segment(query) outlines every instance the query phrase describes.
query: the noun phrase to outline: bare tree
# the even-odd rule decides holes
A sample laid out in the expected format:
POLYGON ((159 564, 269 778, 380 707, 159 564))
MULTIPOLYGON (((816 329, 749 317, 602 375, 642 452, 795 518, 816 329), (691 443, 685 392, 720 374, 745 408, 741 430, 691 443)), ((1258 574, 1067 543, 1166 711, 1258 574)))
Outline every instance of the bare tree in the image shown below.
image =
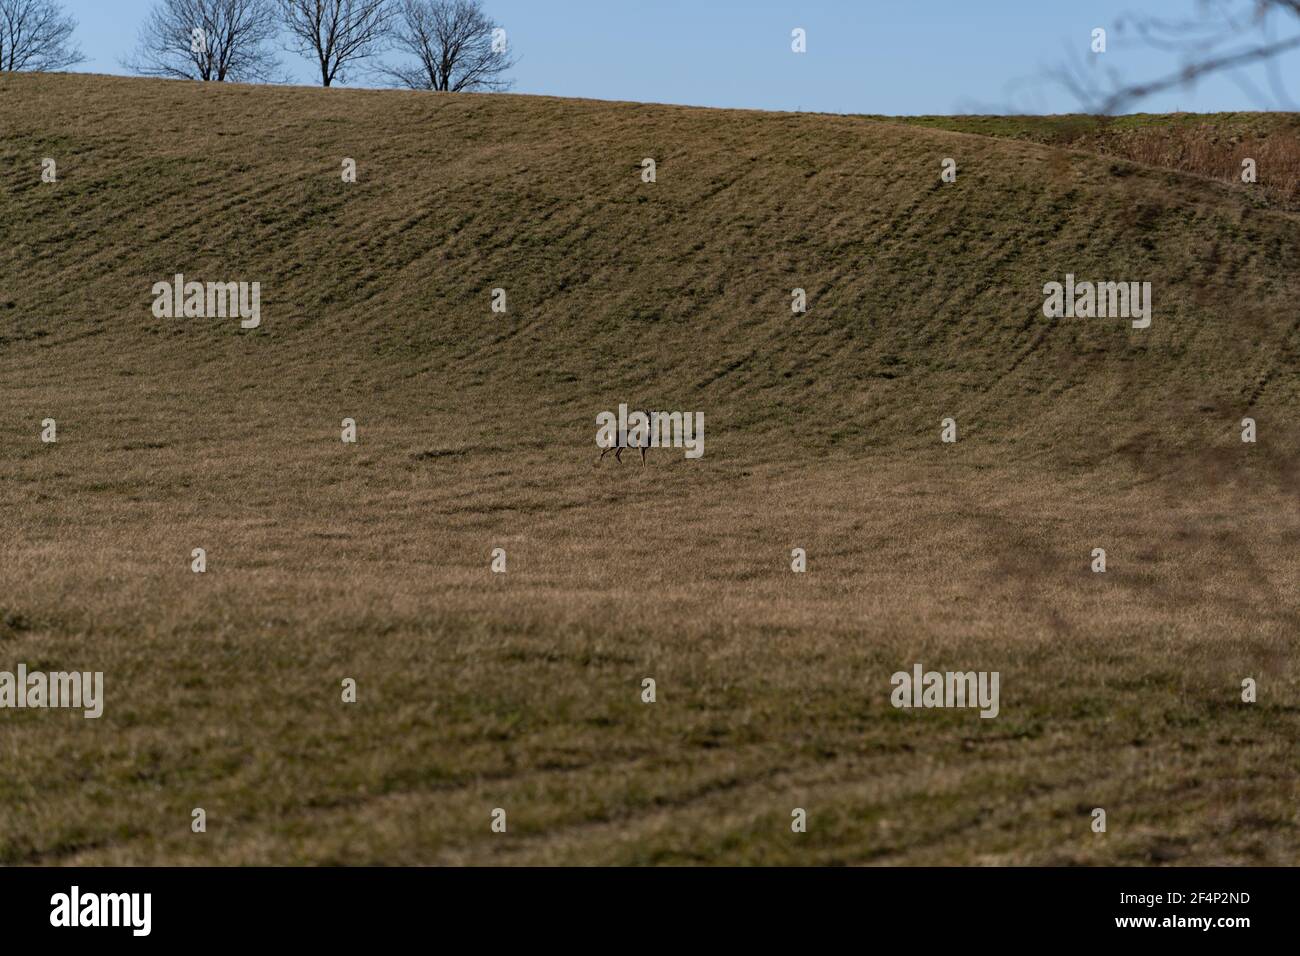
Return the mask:
POLYGON ((61 69, 85 61, 84 54, 69 42, 77 24, 75 20, 65 14, 60 6, 50 0, 0 0, 0 72, 25 71, 41 72, 61 69))
POLYGON ((293 41, 292 49, 300 55, 317 60, 323 87, 329 87, 336 79, 345 80, 348 69, 375 55, 386 39, 390 23, 396 11, 393 0, 278 0, 281 18, 293 41))
POLYGON ((382 72, 397 84, 408 88, 448 92, 497 91, 509 88, 511 84, 502 75, 516 63, 507 50, 504 31, 486 15, 479 0, 402 0, 394 36, 396 49, 415 57, 414 64, 385 68, 382 72))
POLYGON ((278 61, 270 45, 277 35, 278 27, 275 8, 271 0, 158 0, 141 30, 138 49, 134 58, 123 62, 127 68, 142 75, 209 81, 276 81, 282 78, 278 73, 278 61))
POLYGON ((1068 64, 1055 71, 1054 78, 1073 94, 1088 113, 1113 114, 1146 97, 1181 86, 1190 86, 1204 76, 1223 72, 1258 101, 1264 98, 1244 71, 1249 67, 1262 66, 1277 103, 1292 104, 1278 68, 1278 57, 1300 47, 1300 0, 1198 0, 1188 17, 1174 19, 1142 15, 1126 17, 1116 24, 1116 31, 1126 36, 1131 31, 1148 48, 1177 56, 1180 62, 1176 70, 1144 80, 1129 83, 1114 71, 1103 72, 1077 64, 1068 64))

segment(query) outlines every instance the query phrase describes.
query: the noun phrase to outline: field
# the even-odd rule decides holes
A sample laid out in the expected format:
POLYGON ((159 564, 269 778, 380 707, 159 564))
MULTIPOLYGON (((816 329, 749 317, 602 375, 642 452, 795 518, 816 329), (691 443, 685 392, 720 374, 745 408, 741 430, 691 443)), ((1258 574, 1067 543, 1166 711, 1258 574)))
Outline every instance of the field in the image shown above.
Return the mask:
POLYGON ((944 116, 910 117, 900 121, 932 128, 1004 137, 1096 153, 1233 183, 1242 182, 1243 159, 1254 160, 1259 188, 1251 192, 1253 201, 1293 211, 1300 210, 1300 115, 1276 113, 1174 114, 1138 114, 1115 116, 1070 115, 1052 116, 944 116))
POLYGON ((0 669, 104 671, 104 717, 63 710, 0 710, 0 864, 1293 864, 1300 849, 1300 317, 1300 215, 1249 186, 991 130, 991 136, 876 118, 746 112, 542 98, 227 86, 68 75, 0 77, 0 669), (705 413, 706 455, 694 462, 672 448, 597 462, 595 416, 620 404, 705 413), (1065 277, 1153 283, 1154 321, 1044 318, 1042 286, 1065 277), (1001 673, 1001 713, 891 707, 891 673, 928 669, 1001 673), (261 321, 155 318, 151 286, 173 277, 262 283, 261 321), (791 314, 793 288, 808 291, 808 314, 791 314), (958 160, 957 183, 939 182, 943 158, 958 160), (509 313, 492 313, 492 289, 508 290, 509 313), (57 159, 58 182, 41 182, 42 158, 57 159), (807 549, 807 573, 791 572, 791 549, 807 549), (1258 442, 1240 441, 1242 418, 1256 419, 1258 442), (657 159, 657 183, 641 181, 642 158, 657 159), (357 444, 340 441, 342 419, 357 421, 357 444), (952 417, 960 438, 941 443, 940 420, 952 417), (791 832, 792 809, 807 810, 807 833, 791 832), (341 181, 342 159, 357 160, 358 182, 341 181), (508 572, 491 572, 493 549, 506 549, 508 572), (1242 679, 1258 681, 1258 701, 1242 702, 1242 679), (493 809, 507 810, 508 832, 491 831, 493 809))

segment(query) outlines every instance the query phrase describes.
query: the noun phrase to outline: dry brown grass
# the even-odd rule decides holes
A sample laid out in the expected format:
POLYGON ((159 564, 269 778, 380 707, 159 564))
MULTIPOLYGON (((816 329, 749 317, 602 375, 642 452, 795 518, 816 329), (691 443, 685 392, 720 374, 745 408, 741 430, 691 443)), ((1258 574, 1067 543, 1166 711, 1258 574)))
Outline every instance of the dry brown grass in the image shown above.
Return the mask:
POLYGON ((104 670, 109 700, 99 722, 50 711, 0 711, 0 863, 808 863, 1291 864, 1300 848, 1297 771, 1300 520, 1297 219, 1204 180, 1024 143, 845 118, 767 115, 543 99, 249 88, 59 76, 0 78, 0 276, 0 665, 104 670), (595 466, 594 415, 620 401, 706 412, 707 455, 595 466), (1051 323, 1041 317, 1041 283, 1066 273, 1156 282, 1156 320, 1146 334, 1118 322, 1051 323), (263 281, 264 326, 251 336, 222 321, 153 319, 149 285, 174 273, 263 281), (913 665, 1002 672, 1002 715, 892 709, 888 677, 913 665), (56 189, 36 181, 43 155, 67 157, 56 189), (340 156, 358 157, 362 180, 349 192, 337 181, 340 156), (1235 424, 1247 413, 1261 422, 1260 444, 1242 445, 1235 424), (936 187, 940 158, 960 160, 959 186, 936 187), (788 290, 807 287, 813 310, 792 322, 788 290), (662 157, 655 190, 639 187, 638 162, 662 157), (510 289, 511 316, 489 314, 490 288, 510 289), (945 414, 962 427, 957 446, 936 441, 945 414), (358 419, 360 445, 338 442, 341 418, 358 419), (209 573, 188 572, 193 546, 209 549, 209 573), (59 420, 59 444, 40 444, 38 422, 59 420), (808 574, 789 572, 792 547, 808 548, 808 574), (1240 703, 1243 676, 1259 679, 1259 703, 1240 703), (509 834, 488 831, 493 807, 508 809, 509 834), (508 574, 489 573, 492 548, 508 549, 508 574), (809 833, 789 832, 794 806, 809 810, 809 833), (360 702, 341 704, 339 681, 357 679, 360 702), (208 834, 188 830, 194 806, 209 811, 208 834), (658 680, 658 703, 640 703, 641 678, 658 680), (1110 555, 1105 576, 1087 570, 1095 546, 1110 555), (1096 806, 1109 810, 1108 834, 1088 829, 1096 806))
POLYGON ((1256 196, 1265 203, 1295 210, 1300 204, 1300 117, 1285 112, 1207 115, 1183 114, 1108 117, 1069 115, 1048 117, 1016 116, 920 117, 903 120, 910 124, 1012 138, 1097 153, 1160 168, 1181 171, 1228 183, 1256 196), (1257 183, 1246 185, 1242 179, 1242 162, 1249 157, 1257 163, 1257 183))
POLYGON ((1192 127, 1182 126, 1136 128, 1113 134, 1084 138, 1076 146, 1154 166, 1188 172, 1229 183, 1241 183, 1244 159, 1254 159, 1257 166, 1258 183, 1274 202, 1294 207, 1300 203, 1300 137, 1293 135, 1241 138, 1227 135, 1218 127, 1209 124, 1192 127))

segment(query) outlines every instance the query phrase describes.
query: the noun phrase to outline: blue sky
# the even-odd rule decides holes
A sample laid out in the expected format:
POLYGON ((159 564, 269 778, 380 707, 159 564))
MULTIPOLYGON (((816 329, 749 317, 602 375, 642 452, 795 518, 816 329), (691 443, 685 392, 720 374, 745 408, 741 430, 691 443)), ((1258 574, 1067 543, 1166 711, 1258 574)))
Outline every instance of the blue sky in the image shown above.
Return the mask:
MULTIPOLYGON (((1104 66, 1133 81, 1159 75, 1178 65, 1178 60, 1123 41, 1112 29, 1119 17, 1135 8, 1148 15, 1186 16, 1196 8, 1192 0, 678 0, 484 0, 488 13, 507 28, 513 50, 523 58, 513 73, 515 92, 726 107, 858 113, 1072 112, 1079 102, 1044 78, 1072 56, 1092 70, 1104 66), (1088 49, 1093 27, 1108 27, 1109 50, 1094 58, 1088 49), (792 54, 789 35, 796 26, 808 31, 808 54, 792 54)), ((1216 77, 1145 100, 1140 109, 1205 111, 1297 108, 1300 97, 1300 52, 1280 60, 1278 71, 1291 100, 1281 99, 1263 70, 1216 77)), ((76 38, 90 59, 79 70, 125 74, 119 62, 130 51, 152 0, 61 0, 80 23, 76 38)), ((284 64, 304 82, 311 82, 308 64, 287 53, 284 64)))

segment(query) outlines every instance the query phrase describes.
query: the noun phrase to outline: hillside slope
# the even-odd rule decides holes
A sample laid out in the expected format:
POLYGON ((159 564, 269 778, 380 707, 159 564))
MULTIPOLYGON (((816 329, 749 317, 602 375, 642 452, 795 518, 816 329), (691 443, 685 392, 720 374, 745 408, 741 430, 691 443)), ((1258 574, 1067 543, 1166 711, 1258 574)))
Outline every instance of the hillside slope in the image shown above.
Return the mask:
POLYGON ((78 75, 0 76, 0 667, 104 672, 104 715, 0 709, 0 864, 582 863, 983 864, 1293 863, 1300 852, 1300 672, 1293 653, 1300 624, 1300 218, 1256 203, 1243 187, 1044 145, 862 118, 737 112, 526 97, 221 86, 78 75), (678 449, 596 462, 595 416, 622 403, 705 414, 706 454, 691 462, 678 449), (1152 282, 1155 315, 1145 331, 1122 319, 1045 319, 1042 286, 1070 274, 1089 280, 1152 282), (894 708, 890 675, 916 667, 1001 674, 1000 714, 894 708), (155 318, 152 287, 178 273, 202 281, 261 282, 261 327, 243 331, 235 318, 155 318), (509 811, 508 835, 490 831, 493 809, 509 811), (808 832, 791 832, 792 807, 808 810, 808 832), (806 289, 810 311, 792 315, 792 289, 806 289), (958 423, 956 444, 939 442, 942 418, 958 423), (945 157, 958 161, 957 183, 939 182, 945 157), (1258 442, 1239 440, 1245 416, 1257 419, 1258 442), (507 290, 509 313, 491 312, 495 288, 507 290), (1108 810, 1109 832, 1092 832, 1095 807, 1108 810), (341 442, 343 419, 356 420, 357 444, 341 442), (645 157, 657 160, 657 183, 640 180, 645 157), (342 182, 343 159, 357 160, 358 182, 342 182))
POLYGON ((839 446, 885 450, 929 443, 940 417, 953 416, 982 441, 1031 449, 1077 447, 1088 462, 1103 458, 1143 431, 1184 449, 1232 438, 1243 414, 1278 423, 1295 419, 1300 338, 1300 218, 1253 208, 1239 190, 1078 153, 842 117, 745 113, 509 96, 449 97, 399 93, 200 86, 99 77, 14 77, 0 79, 5 179, 0 268, 6 276, 4 346, 14 369, 75 374, 80 362, 111 375, 142 367, 228 381, 241 377, 287 396, 363 388, 377 395, 484 388, 484 403, 581 422, 593 417, 592 398, 704 409, 729 425, 717 438, 757 433, 800 451, 839 446), (225 322, 154 319, 150 286, 179 272, 192 279, 261 281, 265 325, 251 336, 225 322), (1140 331, 1119 319, 1045 320, 1042 286, 1070 274, 1095 281, 1151 281, 1155 319, 1140 331), (957 184, 939 183, 940 162, 951 155, 960 164, 957 184), (490 312, 492 288, 508 290, 509 317, 490 312), (808 290, 809 314, 791 316, 791 289, 808 290), (42 157, 59 160, 59 183, 40 183, 42 157), (341 182, 342 157, 358 160, 359 182, 341 182), (642 158, 657 159, 658 183, 641 183, 642 158))

